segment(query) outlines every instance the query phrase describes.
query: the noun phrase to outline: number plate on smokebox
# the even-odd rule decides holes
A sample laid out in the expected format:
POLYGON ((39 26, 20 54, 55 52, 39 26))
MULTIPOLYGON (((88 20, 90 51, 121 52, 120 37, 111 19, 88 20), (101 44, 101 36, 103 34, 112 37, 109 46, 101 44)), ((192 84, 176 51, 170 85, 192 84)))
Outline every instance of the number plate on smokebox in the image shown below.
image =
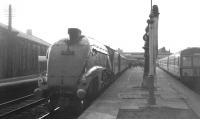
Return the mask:
POLYGON ((61 55, 74 55, 75 54, 74 51, 68 50, 63 51, 65 50, 61 51, 61 55))

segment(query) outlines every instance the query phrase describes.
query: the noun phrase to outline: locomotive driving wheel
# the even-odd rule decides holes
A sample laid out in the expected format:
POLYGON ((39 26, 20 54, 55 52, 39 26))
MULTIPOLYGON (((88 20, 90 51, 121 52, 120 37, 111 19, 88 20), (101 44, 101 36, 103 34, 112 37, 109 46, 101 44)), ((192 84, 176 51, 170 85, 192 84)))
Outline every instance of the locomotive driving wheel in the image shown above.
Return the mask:
POLYGON ((104 88, 108 85, 109 81, 108 83, 108 76, 106 71, 102 71, 102 80, 101 78, 102 82, 101 87, 104 88))
POLYGON ((90 94, 88 94, 92 97, 91 98, 90 100, 94 100, 98 94, 98 88, 99 86, 98 81, 98 77, 94 78, 92 82, 92 86, 90 87, 91 89, 90 90, 90 94))
POLYGON ((79 107, 83 110, 87 108, 93 100, 97 97, 98 91, 98 77, 95 78, 91 81, 87 90, 87 93, 84 99, 82 100, 81 101, 81 107, 79 107))

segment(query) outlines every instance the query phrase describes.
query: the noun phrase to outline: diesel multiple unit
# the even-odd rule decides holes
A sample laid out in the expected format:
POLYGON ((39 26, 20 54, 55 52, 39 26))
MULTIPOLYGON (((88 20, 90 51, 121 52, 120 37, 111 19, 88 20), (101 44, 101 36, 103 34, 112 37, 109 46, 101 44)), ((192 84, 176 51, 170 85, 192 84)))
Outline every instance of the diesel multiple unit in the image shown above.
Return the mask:
POLYGON ((176 53, 162 59, 158 60, 159 67, 160 67, 169 73, 175 76, 187 85, 191 87, 196 89, 200 89, 199 87, 200 85, 200 48, 195 47, 193 48, 188 48, 176 53))

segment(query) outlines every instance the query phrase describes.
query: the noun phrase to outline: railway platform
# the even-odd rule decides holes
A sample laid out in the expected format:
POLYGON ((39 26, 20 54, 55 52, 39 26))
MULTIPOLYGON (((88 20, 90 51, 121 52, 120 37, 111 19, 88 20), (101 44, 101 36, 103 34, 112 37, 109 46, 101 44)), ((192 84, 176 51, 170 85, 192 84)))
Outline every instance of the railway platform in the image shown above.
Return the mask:
POLYGON ((200 95, 195 93, 189 89, 181 83, 160 69, 157 68, 157 80, 155 80, 155 88, 154 92, 155 94, 156 104, 151 106, 148 102, 149 94, 148 90, 141 88, 142 79, 143 77, 143 73, 142 68, 138 67, 128 69, 126 72, 125 72, 103 93, 77 118, 80 119, 200 119, 200 95))

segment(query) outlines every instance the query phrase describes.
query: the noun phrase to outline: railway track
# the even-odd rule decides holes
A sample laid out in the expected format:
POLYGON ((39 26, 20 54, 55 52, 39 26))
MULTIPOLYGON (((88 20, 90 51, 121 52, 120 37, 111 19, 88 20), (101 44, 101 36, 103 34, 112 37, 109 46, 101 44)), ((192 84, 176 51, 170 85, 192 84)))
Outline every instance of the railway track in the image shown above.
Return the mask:
POLYGON ((77 119, 80 114, 78 114, 75 112, 71 111, 71 109, 63 109, 59 107, 58 107, 56 108, 55 108, 53 112, 44 114, 44 115, 38 118, 39 119, 77 119))
POLYGON ((60 107, 56 107, 58 108, 55 108, 53 112, 49 113, 51 112, 45 114, 42 116, 37 119, 49 119, 53 117, 51 116, 55 116, 56 112, 60 110, 60 107))
POLYGON ((0 106, 0 110, 5 107, 9 106, 10 105, 14 105, 12 104, 17 103, 30 98, 34 96, 35 95, 32 94, 22 97, 9 101, 5 102, 6 103, 1 103, 0 106))
POLYGON ((48 101, 48 100, 44 98, 40 98, 40 99, 35 98, 33 94, 9 101, 5 103, 0 104, 0 119, 2 118, 5 119, 66 119, 64 118, 72 119, 76 119, 78 115, 73 112, 71 112, 71 109, 64 110, 59 107, 55 108, 51 113, 49 112, 46 105, 48 101))
POLYGON ((29 95, 10 101, 9 101, 5 103, 0 104, 0 118, 10 118, 14 116, 19 114, 20 113, 24 112, 32 108, 38 106, 36 105, 40 105, 40 104, 45 102, 47 100, 44 98, 36 99, 33 94, 29 95))

